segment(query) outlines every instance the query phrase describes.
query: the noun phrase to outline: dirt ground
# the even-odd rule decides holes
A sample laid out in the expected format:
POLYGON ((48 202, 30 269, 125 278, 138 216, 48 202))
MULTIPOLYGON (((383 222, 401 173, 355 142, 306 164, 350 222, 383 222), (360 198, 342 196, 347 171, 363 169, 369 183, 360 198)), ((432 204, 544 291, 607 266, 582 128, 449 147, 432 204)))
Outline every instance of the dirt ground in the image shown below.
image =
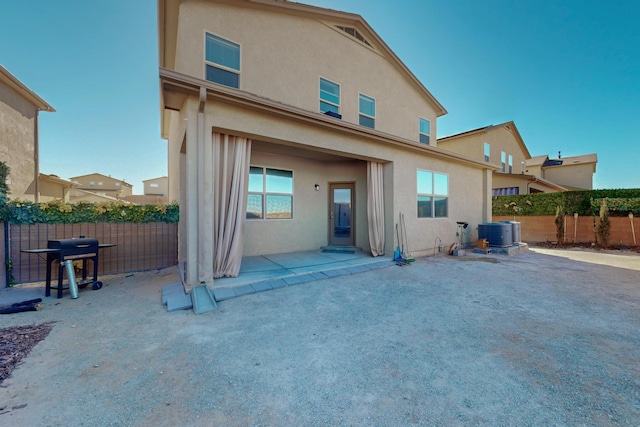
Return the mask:
POLYGON ((397 266, 245 296, 222 302, 217 311, 196 315, 191 310, 168 313, 161 303, 161 287, 177 280, 176 269, 105 278, 102 290, 80 290, 79 299, 44 297, 44 288, 25 288, 0 291, 0 305, 24 291, 25 300, 40 292, 45 307, 38 311, 0 315, 0 327, 15 334, 0 343, 6 349, 25 332, 34 333, 34 325, 49 325, 50 329, 0 385, 0 426, 161 426, 394 425, 640 425, 640 255, 628 252, 537 248, 517 256, 468 254, 464 257, 441 256, 420 258, 410 267, 397 266))

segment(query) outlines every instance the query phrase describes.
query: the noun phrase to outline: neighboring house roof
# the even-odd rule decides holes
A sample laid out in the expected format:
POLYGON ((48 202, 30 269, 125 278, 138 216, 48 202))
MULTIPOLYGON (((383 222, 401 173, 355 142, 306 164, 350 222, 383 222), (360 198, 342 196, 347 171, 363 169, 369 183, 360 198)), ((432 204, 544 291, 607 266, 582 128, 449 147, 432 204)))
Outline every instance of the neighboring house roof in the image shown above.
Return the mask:
MULTIPOLYGON (((373 29, 361 15, 288 1, 276 0, 214 0, 221 3, 229 3, 237 6, 242 2, 245 6, 272 9, 278 9, 282 12, 308 16, 318 19, 330 20, 337 24, 348 24, 353 27, 363 36, 367 45, 375 47, 384 57, 388 58, 390 62, 433 106, 436 112, 436 116, 441 116, 447 114, 446 110, 382 39, 373 29)), ((167 50, 175 53, 175 45, 167 47, 167 43, 172 44, 177 42, 177 14, 179 0, 158 0, 160 19, 161 33, 165 33, 165 37, 160 39, 159 43, 160 53, 160 67, 167 67, 166 58, 167 50), (164 10, 171 10, 172 12, 166 14, 164 10)))
POLYGON ((540 166, 545 167, 566 166, 582 164, 594 164, 594 170, 598 160, 596 152, 592 154, 589 154, 551 159, 546 155, 536 156, 526 160, 526 166, 540 166))
POLYGON ((526 166, 542 166, 548 159, 548 155, 539 155, 530 158, 526 160, 526 166))
POLYGON ((5 68, 0 64, 0 82, 2 82, 17 92, 30 102, 36 106, 38 110, 51 112, 55 112, 55 109, 13 75, 5 68))
POLYGON ((158 177, 144 180, 141 182, 147 182, 159 180, 165 179, 169 179, 168 178, 167 176, 160 176, 162 177, 158 177))
POLYGON ((44 174, 40 173, 39 175, 39 179, 48 181, 68 187, 72 188, 75 184, 72 182, 68 180, 63 179, 58 176, 54 174, 44 174))
POLYGON ((511 174, 500 172, 495 172, 496 175, 503 175, 507 176, 510 180, 522 180, 527 181, 533 183, 539 183, 545 186, 558 191, 566 191, 570 189, 560 185, 544 179, 537 177, 533 175, 523 174, 511 174))
POLYGON ((513 120, 501 124, 485 126, 476 129, 470 130, 440 138, 437 139, 438 144, 445 143, 454 139, 475 134, 482 133, 486 133, 499 128, 505 128, 511 132, 514 136, 520 147, 523 153, 527 159, 531 158, 530 153, 513 120))
POLYGON ((84 200, 94 200, 107 201, 120 202, 124 203, 129 204, 130 202, 110 196, 100 194, 86 190, 79 189, 77 188, 73 188, 70 194, 70 198, 73 203, 84 200))
POLYGON ((133 185, 126 182, 126 181, 115 178, 99 173, 90 173, 92 174, 88 174, 72 177, 69 179, 72 181, 76 179, 83 178, 96 175, 99 176, 120 182, 125 185, 130 187, 134 186, 133 185))

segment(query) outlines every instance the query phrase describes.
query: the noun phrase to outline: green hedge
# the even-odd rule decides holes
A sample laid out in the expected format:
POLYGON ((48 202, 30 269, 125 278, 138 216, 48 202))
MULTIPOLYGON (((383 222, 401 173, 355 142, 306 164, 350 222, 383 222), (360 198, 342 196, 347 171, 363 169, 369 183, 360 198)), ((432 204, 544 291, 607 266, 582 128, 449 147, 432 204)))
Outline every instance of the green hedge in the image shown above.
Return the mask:
POLYGON ((16 225, 41 223, 54 224, 64 224, 89 222, 93 223, 97 222, 118 223, 128 222, 135 223, 161 222, 172 223, 178 222, 179 216, 179 208, 177 204, 139 205, 128 204, 122 201, 112 202, 91 203, 83 202, 71 205, 59 200, 37 203, 28 201, 12 200, 5 204, 5 209, 0 210, 0 220, 4 220, 16 225))
POLYGON ((607 204, 610 216, 626 216, 630 213, 640 214, 640 189, 613 189, 607 190, 572 191, 551 193, 540 193, 525 195, 497 196, 493 198, 492 213, 497 216, 520 216, 555 215, 558 205, 564 215, 577 213, 582 216, 598 215, 602 199, 607 199, 607 204))

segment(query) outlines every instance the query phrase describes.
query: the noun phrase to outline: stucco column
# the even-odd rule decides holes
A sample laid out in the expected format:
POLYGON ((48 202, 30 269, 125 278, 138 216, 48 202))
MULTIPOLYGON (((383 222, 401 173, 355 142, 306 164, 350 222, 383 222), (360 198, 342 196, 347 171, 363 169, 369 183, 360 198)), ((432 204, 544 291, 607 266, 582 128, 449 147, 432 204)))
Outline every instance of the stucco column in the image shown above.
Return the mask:
POLYGON ((198 229, 198 114, 197 110, 198 106, 198 100, 194 98, 189 98, 187 108, 186 145, 186 192, 185 196, 186 204, 186 210, 185 214, 186 224, 186 244, 187 254, 186 276, 185 291, 190 292, 191 288, 199 284, 198 269, 198 240, 199 236, 198 229))
POLYGON ((200 99, 198 113, 198 199, 199 203, 198 212, 199 217, 198 221, 199 227, 199 249, 198 253, 199 259, 198 265, 199 273, 199 282, 208 285, 213 285, 213 186, 212 155, 213 157, 211 122, 206 113, 206 88, 200 87, 200 99))

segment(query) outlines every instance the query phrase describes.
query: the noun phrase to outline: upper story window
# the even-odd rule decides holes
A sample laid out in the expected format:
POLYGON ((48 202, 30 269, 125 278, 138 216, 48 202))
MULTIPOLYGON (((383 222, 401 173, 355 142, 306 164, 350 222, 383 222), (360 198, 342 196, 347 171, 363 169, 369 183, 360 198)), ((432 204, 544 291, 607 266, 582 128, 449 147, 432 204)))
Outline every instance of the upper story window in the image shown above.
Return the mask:
POLYGON ((359 124, 373 129, 375 128, 375 99, 372 98, 363 94, 359 94, 359 124))
POLYGON ((426 119, 422 118, 420 118, 419 127, 419 139, 421 143, 428 144, 430 143, 430 121, 426 119))
POLYGON ((205 76, 206 80, 228 86, 234 88, 239 88, 240 68, 240 45, 217 36, 207 33, 206 40, 205 67, 206 66, 205 76))
POLYGON ((120 187, 120 183, 118 182, 116 182, 115 185, 115 187, 120 187))
POLYGON ((485 142, 484 145, 484 161, 488 163, 489 161, 490 163, 490 144, 485 142))
POLYGON ((94 181, 90 181, 89 185, 92 187, 95 186, 95 182, 94 181))
POLYGON ((506 172, 506 154, 503 150, 501 153, 501 172, 506 172))
POLYGON ((417 214, 418 218, 435 218, 448 216, 448 175, 424 170, 417 170, 417 214))
POLYGON ((249 177, 246 219, 291 219, 293 216, 292 204, 293 206, 293 172, 291 171, 251 166, 249 177))
POLYGON ((508 155, 508 170, 510 174, 513 173, 513 159, 512 155, 508 155))
POLYGON ((340 110, 340 86, 336 83, 330 81, 320 77, 319 99, 320 97, 320 111, 323 113, 329 113, 333 116, 341 118, 339 110, 340 110))
POLYGON ((159 186, 159 184, 157 183, 150 183, 149 186, 153 188, 158 188, 159 186))
POLYGON ((103 186, 103 182, 99 181, 98 184, 98 186, 103 186))

